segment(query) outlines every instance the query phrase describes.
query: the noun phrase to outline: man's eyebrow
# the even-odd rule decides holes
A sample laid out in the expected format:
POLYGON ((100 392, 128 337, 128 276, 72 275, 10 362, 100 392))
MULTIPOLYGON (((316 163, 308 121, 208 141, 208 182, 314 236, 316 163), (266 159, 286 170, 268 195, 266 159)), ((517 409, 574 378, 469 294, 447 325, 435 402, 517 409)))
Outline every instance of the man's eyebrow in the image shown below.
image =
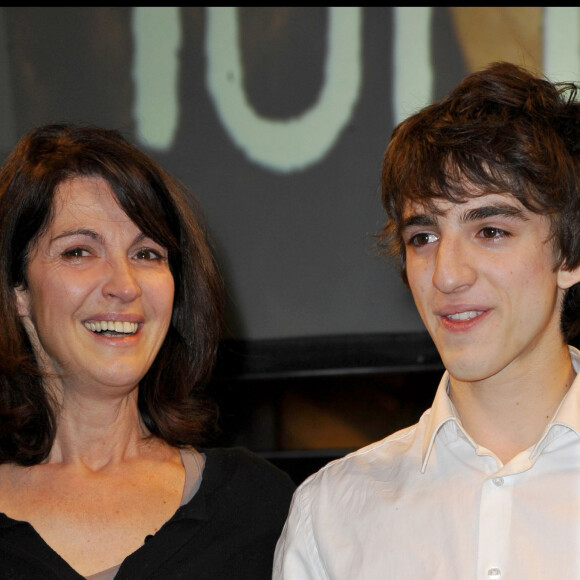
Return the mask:
POLYGON ((464 223, 475 221, 498 216, 515 218, 525 220, 529 219, 523 210, 510 204, 500 204, 502 203, 470 209, 461 216, 461 221, 464 223))
POLYGON ((436 219, 432 215, 424 213, 417 213, 408 216, 403 219, 401 223, 401 229, 403 229, 414 226, 434 226, 436 223, 436 219))
MULTIPOLYGON (((470 209, 465 212, 461 217, 462 223, 477 221, 491 217, 502 216, 525 220, 529 219, 523 209, 517 207, 510 204, 505 204, 499 203, 470 209)), ((403 218, 401 225, 401 230, 413 226, 432 226, 436 225, 438 216, 446 214, 415 213, 403 218)))

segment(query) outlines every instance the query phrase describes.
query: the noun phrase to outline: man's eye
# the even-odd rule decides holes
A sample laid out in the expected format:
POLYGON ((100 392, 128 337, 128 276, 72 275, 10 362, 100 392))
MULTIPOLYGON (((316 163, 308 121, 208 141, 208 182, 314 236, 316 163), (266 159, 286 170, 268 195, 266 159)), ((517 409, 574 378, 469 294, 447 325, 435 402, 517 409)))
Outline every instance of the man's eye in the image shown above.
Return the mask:
POLYGON ((438 240, 438 238, 435 234, 422 232, 414 235, 409 239, 409 244, 415 246, 423 246, 434 242, 438 240))
POLYGON ((480 237, 487 239, 500 239, 511 236, 510 233, 502 229, 495 227, 484 227, 480 232, 480 237))

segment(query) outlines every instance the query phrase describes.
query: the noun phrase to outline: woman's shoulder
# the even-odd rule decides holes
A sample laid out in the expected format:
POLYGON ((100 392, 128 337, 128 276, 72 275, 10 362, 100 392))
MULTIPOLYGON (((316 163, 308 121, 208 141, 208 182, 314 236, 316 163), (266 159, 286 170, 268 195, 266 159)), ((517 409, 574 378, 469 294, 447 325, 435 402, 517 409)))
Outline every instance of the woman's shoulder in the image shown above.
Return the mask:
POLYGON ((263 457, 243 447, 214 447, 216 448, 199 449, 206 457, 203 479, 208 483, 220 487, 225 486, 229 489, 241 489, 246 488, 255 494, 264 493, 271 495, 291 496, 296 486, 288 474, 263 457))

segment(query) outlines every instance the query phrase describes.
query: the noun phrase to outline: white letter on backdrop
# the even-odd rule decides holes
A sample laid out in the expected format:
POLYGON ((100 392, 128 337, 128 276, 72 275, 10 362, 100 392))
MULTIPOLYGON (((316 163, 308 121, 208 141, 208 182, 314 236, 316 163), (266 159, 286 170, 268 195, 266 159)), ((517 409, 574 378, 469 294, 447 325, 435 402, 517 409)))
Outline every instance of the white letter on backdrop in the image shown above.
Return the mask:
POLYGON ((580 7, 544 7, 543 67, 543 71, 552 82, 566 81, 580 81, 580 7))
POLYGON ((313 107, 290 120, 270 120, 259 116, 248 101, 244 92, 236 7, 207 7, 206 51, 207 57, 207 84, 221 121, 234 143, 254 162, 275 171, 286 172, 301 170, 319 161, 330 151, 348 122, 360 93, 361 79, 362 7, 330 7, 324 80, 320 96, 313 107))
POLYGON ((179 60, 179 51, 181 44, 181 32, 179 7, 134 7, 132 25, 135 50, 132 75, 134 83, 135 97, 135 114, 138 134, 145 144, 160 150, 170 149, 174 139, 179 117, 178 88, 179 60))
POLYGON ((393 110, 395 125, 430 102, 432 98, 433 82, 433 72, 430 58, 431 54, 431 23, 432 7, 394 7, 394 25, 393 110))

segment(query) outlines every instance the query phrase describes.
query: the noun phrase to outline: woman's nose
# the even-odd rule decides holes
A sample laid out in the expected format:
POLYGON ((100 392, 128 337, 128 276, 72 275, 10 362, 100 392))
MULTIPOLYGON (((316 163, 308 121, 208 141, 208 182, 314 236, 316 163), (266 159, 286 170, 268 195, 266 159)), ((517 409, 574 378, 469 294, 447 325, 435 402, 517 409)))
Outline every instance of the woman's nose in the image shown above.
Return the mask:
POLYGON ((474 282, 476 278, 476 265, 473 259, 470 255, 465 243, 460 240, 453 238, 448 238, 439 240, 435 261, 433 276, 433 285, 443 293, 450 293, 460 291, 471 286, 474 282))
POLYGON ((102 288, 103 295, 108 298, 117 298, 124 302, 129 302, 135 299, 141 295, 141 289, 135 271, 128 258, 117 258, 108 262, 109 267, 107 272, 105 281, 102 288))

